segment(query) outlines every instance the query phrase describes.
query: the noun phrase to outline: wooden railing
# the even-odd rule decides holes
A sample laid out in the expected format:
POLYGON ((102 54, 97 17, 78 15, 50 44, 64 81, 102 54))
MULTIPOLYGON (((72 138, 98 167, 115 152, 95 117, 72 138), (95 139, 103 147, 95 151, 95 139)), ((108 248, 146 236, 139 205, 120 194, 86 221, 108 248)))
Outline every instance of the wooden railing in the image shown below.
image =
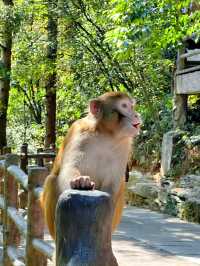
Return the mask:
POLYGON ((184 47, 179 49, 177 59, 176 69, 174 77, 174 88, 173 111, 173 119, 174 129, 178 128, 183 129, 187 120, 188 112, 187 113, 188 107, 188 95, 199 94, 200 92, 200 50, 197 45, 197 48, 193 50, 186 41, 188 50, 184 47))
POLYGON ((29 144, 25 143, 21 145, 19 157, 20 155, 20 168, 25 172, 27 172, 27 168, 30 160, 34 159, 37 165, 40 166, 48 166, 45 164, 45 160, 51 163, 49 164, 51 165, 56 155, 55 150, 56 149, 48 149, 44 150, 41 148, 37 149, 37 153, 29 153, 28 150, 28 145, 29 144))
POLYGON ((42 212, 38 198, 42 190, 43 183, 48 173, 47 168, 39 166, 30 167, 27 174, 19 168, 19 155, 8 154, 0 160, 0 175, 1 185, 3 185, 3 189, 1 189, 0 202, 0 207, 3 213, 2 217, 3 229, 3 265, 8 266, 13 265, 20 266, 24 265, 29 266, 43 266, 47 265, 47 258, 52 259, 53 247, 44 241, 44 224, 42 212), (19 188, 23 188, 28 193, 27 214, 27 219, 24 218, 19 208, 20 203, 18 198, 19 188), (24 249, 22 253, 19 252, 22 242, 24 242, 24 249))
POLYGON ((200 49, 196 49, 198 50, 189 50, 191 51, 181 53, 181 51, 180 50, 178 55, 177 62, 177 69, 176 74, 177 76, 180 75, 194 72, 200 70, 200 60, 195 60, 195 65, 192 65, 192 59, 190 58, 194 57, 199 58, 200 56, 200 49), (190 64, 191 61, 191 66, 190 64))
POLYGON ((177 62, 177 69, 175 75, 176 80, 175 92, 178 94, 184 94, 188 95, 193 94, 197 94, 200 92, 200 88, 199 84, 200 80, 199 76, 200 70, 200 49, 198 49, 193 51, 191 50, 187 52, 183 51, 180 50, 178 55, 177 62))

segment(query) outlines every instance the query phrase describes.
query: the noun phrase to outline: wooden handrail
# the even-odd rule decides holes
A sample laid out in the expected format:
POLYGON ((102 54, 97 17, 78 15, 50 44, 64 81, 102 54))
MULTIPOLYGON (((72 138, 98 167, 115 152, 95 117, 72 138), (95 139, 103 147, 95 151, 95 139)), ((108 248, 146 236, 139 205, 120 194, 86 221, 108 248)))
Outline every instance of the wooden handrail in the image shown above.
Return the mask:
POLYGON ((40 239, 35 239, 37 238, 33 239, 32 243, 35 249, 36 249, 40 252, 44 254, 44 255, 50 259, 52 259, 54 250, 54 247, 49 244, 46 242, 40 239))
POLYGON ((196 55, 200 55, 200 49, 196 50, 192 50, 187 53, 181 54, 179 57, 179 59, 183 59, 192 57, 196 55))
POLYGON ((42 185, 47 174, 47 169, 43 167, 33 167, 28 175, 18 167, 16 155, 10 155, 6 156, 5 160, 0 160, 0 179, 4 176, 4 195, 0 195, 0 209, 2 209, 4 214, 4 262, 4 266, 8 266, 12 265, 17 266, 43 266, 47 265, 47 258, 52 259, 53 247, 42 239, 38 238, 43 235, 43 227, 41 227, 41 222, 43 218, 42 212, 39 205, 38 198, 42 191, 42 185), (28 196, 29 200, 28 205, 28 216, 27 222, 18 210, 18 206, 15 200, 16 188, 18 191, 18 186, 16 182, 18 182, 24 189, 28 191, 28 196), (25 265, 17 253, 18 240, 15 240, 15 227, 18 231, 17 236, 23 235, 26 239, 26 256, 25 254, 26 261, 25 265), (35 258, 31 261, 27 261, 27 257, 35 258), (5 194, 5 192, 8 187, 10 192, 5 194))
POLYGON ((10 260, 11 261, 13 266, 25 266, 25 262, 24 264, 20 259, 18 255, 17 249, 15 247, 11 246, 10 245, 7 249, 8 256, 10 260))
MULTIPOLYGON (((47 159, 55 158, 56 154, 51 152, 52 153, 45 152, 41 152, 36 154, 30 154, 32 153, 27 154, 27 157, 30 159, 44 158, 47 159)), ((23 156, 26 154, 20 153, 19 156, 23 156)))
MULTIPOLYGON (((13 221, 17 227, 21 234, 22 233, 26 238, 27 233, 26 222, 24 218, 20 215, 16 208, 12 207, 8 207, 7 211, 8 215, 13 221)), ((0 194, 0 209, 4 209, 5 205, 5 201, 3 197, 0 194)))
POLYGON ((17 227, 20 233, 22 233, 26 238, 27 234, 27 224, 25 220, 19 213, 16 208, 10 207, 8 207, 8 213, 9 217, 10 217, 17 227))
POLYGON ((28 188, 28 175, 23 172, 17 165, 12 165, 7 168, 8 173, 15 177, 15 178, 26 191, 28 188))
POLYGON ((3 170, 5 169, 5 158, 4 160, 0 160, 0 169, 3 170))
POLYGON ((197 66, 188 68, 187 68, 180 70, 176 71, 176 76, 184 74, 191 73, 197 71, 199 71, 200 69, 200 65, 197 66))

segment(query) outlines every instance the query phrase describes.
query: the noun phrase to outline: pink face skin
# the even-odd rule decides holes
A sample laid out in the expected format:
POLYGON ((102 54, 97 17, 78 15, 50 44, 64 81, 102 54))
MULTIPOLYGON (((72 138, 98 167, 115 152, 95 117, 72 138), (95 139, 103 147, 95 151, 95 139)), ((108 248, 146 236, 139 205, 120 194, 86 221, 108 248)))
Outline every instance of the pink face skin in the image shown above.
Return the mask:
POLYGON ((133 137, 139 134, 141 123, 141 119, 138 113, 134 111, 134 108, 136 103, 135 99, 121 99, 117 104, 117 106, 120 111, 125 117, 122 123, 122 133, 123 135, 133 137))

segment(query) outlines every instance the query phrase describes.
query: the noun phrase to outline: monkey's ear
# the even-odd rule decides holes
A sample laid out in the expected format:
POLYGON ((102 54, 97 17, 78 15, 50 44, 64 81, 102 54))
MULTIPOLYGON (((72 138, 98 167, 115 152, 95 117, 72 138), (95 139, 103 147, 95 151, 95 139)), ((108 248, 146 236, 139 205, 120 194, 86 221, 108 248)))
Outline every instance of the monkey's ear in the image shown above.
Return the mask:
POLYGON ((91 100, 89 104, 89 108, 91 113, 96 116, 101 113, 101 109, 102 105, 101 101, 100 101, 96 99, 92 100, 91 100))

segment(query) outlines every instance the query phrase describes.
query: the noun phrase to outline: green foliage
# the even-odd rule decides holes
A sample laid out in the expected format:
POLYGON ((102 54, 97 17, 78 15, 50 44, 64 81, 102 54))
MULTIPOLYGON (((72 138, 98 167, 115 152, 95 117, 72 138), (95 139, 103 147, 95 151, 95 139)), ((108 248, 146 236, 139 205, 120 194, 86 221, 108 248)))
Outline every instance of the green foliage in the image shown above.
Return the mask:
POLYGON ((61 89, 58 91, 57 98, 57 137, 57 144, 60 144, 63 138, 71 124, 78 119, 81 118, 86 111, 87 103, 87 97, 82 94, 80 93, 82 92, 76 91, 72 88, 74 87, 69 88, 68 86, 68 89, 61 89), (60 111, 63 110, 62 112, 60 111))
POLYGON ((200 223, 200 206, 198 201, 192 200, 190 201, 188 201, 183 204, 182 205, 180 211, 180 217, 183 219, 191 222, 200 223))
POLYGON ((9 105, 8 112, 8 117, 9 117, 7 133, 8 133, 8 145, 15 149, 19 152, 20 146, 25 142, 29 143, 30 150, 35 150, 43 145, 44 135, 44 130, 43 125, 36 123, 30 110, 24 101, 25 97, 22 91, 15 88, 12 88, 10 95, 9 105))
POLYGON ((140 1, 135 1, 131 0, 125 1, 120 1, 112 0, 112 9, 107 12, 110 22, 115 25, 106 33, 105 42, 109 43, 113 48, 114 57, 124 64, 126 61, 126 68, 134 80, 135 86, 132 93, 140 99, 140 109, 144 122, 143 130, 136 144, 135 160, 139 160, 143 167, 147 167, 151 164, 153 169, 157 164, 160 157, 160 148, 163 133, 172 127, 172 119, 170 111, 172 108, 171 95, 169 94, 171 85, 175 59, 176 55, 175 51, 182 45, 182 40, 187 36, 194 36, 197 42, 199 38, 200 12, 191 10, 191 1, 160 0, 140 1))
MULTIPOLYGON (((8 116, 9 123, 8 128, 9 143, 16 147, 25 140, 32 143, 32 147, 41 146, 44 140, 45 116, 45 83, 49 75, 54 69, 47 57, 48 38, 47 31, 48 24, 47 17, 49 8, 52 17, 59 18, 58 31, 58 49, 56 66, 57 76, 57 143, 60 143, 61 139, 72 122, 84 114, 89 99, 97 96, 106 91, 115 90, 125 91, 136 98, 138 103, 137 109, 141 113, 143 121, 142 133, 137 140, 137 153, 136 159, 140 161, 143 166, 148 166, 152 161, 156 166, 160 157, 160 148, 163 133, 171 128, 171 114, 172 106, 171 85, 177 48, 181 45, 183 37, 193 35, 197 41, 200 33, 200 11, 191 12, 189 0, 180 1, 172 0, 116 0, 103 1, 85 0, 60 0, 58 8, 52 3, 50 8, 47 1, 33 0, 16 0, 12 13, 0 4, 1 11, 0 18, 0 44, 1 42, 1 30, 5 17, 9 16, 13 31, 12 78, 8 116)), ((0 63, 0 77, 6 73, 0 63)))

